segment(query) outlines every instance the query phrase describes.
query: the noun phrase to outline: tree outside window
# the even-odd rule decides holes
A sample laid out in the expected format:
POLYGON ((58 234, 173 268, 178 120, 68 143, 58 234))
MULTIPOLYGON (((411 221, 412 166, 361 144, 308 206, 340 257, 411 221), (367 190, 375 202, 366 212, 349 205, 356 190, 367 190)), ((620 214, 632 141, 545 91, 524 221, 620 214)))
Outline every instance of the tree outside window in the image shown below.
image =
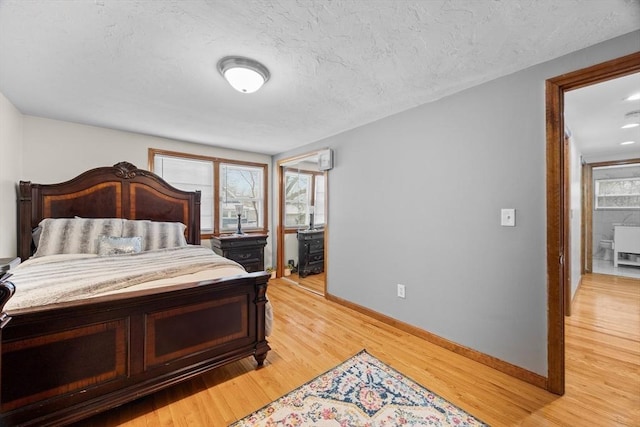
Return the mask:
POLYGON ((237 226, 236 205, 243 205, 243 214, 241 220, 243 224, 243 231, 253 231, 266 233, 267 204, 266 199, 267 165, 263 164, 202 156, 152 149, 149 150, 152 171, 177 188, 187 191, 201 190, 201 235, 206 238, 223 233, 233 233, 237 226))
POLYGON ((220 226, 222 231, 230 231, 234 230, 237 224, 237 215, 236 206, 241 204, 244 212, 241 219, 244 229, 261 228, 264 222, 262 204, 262 192, 264 187, 262 168, 233 164, 226 164, 222 163, 220 166, 220 177, 221 181, 220 194, 220 226))
POLYGON ((310 222, 310 207, 314 206, 314 226, 320 226, 324 225, 324 202, 325 198, 324 187, 324 174, 320 172, 315 172, 293 169, 285 170, 285 227, 306 228, 310 222))

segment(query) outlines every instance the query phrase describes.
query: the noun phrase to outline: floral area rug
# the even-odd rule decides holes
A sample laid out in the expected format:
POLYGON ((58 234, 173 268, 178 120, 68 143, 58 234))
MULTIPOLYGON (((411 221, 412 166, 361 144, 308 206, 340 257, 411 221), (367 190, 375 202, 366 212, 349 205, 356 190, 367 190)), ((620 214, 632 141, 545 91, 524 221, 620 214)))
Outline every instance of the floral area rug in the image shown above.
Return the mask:
POLYGON ((306 426, 366 426, 370 427, 387 426, 488 426, 486 424, 427 389, 414 382, 363 350, 361 352, 334 368, 232 425, 232 427, 259 426, 285 426, 289 427, 306 426))

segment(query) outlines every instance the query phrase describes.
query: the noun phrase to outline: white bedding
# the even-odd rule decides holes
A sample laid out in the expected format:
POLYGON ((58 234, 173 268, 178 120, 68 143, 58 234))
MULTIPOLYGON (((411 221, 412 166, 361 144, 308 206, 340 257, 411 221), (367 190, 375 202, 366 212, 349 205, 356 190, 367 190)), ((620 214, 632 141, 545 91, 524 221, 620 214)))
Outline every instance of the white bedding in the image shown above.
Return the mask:
MULTIPOLYGON (((31 258, 13 270, 10 280, 16 287, 16 291, 5 307, 6 312, 29 307, 42 306, 58 302, 77 300, 117 293, 122 293, 171 285, 227 277, 247 273, 240 264, 216 254, 210 249, 202 246, 189 246, 105 257, 91 254, 62 254, 31 258)), ((267 336, 271 329, 272 315, 271 305, 267 302, 267 336)))

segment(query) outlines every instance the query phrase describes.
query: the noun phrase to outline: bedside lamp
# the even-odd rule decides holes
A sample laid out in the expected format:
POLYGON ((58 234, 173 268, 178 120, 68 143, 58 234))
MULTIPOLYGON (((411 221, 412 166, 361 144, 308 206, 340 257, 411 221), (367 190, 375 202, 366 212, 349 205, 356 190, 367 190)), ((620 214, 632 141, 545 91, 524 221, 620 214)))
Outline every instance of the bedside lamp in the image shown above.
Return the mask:
POLYGON ((309 207, 309 229, 312 230, 314 229, 314 206, 312 205, 310 206, 309 207))
POLYGON ((241 235, 245 234, 244 233, 241 228, 241 218, 243 214, 244 210, 243 204, 239 204, 235 206, 236 212, 236 214, 238 218, 237 229, 236 234, 241 235))

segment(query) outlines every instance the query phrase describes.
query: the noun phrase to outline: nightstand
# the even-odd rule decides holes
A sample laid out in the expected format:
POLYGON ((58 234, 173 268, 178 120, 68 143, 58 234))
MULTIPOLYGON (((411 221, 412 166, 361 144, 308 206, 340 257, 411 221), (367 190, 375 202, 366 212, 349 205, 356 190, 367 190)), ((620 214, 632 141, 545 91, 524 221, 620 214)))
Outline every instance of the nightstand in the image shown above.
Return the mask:
POLYGON ((239 235, 215 236, 211 238, 211 243, 213 251, 219 255, 237 262, 243 266, 249 272, 253 272, 264 271, 264 248, 266 245, 268 236, 263 234, 245 234, 239 235))
POLYGON ((6 272, 16 267, 20 264, 21 260, 19 257, 10 257, 8 258, 0 258, 0 276, 4 274, 6 272))
POLYGON ((324 230, 301 230, 297 232, 298 248, 298 272, 300 277, 305 277, 310 274, 317 274, 324 271, 324 230))

